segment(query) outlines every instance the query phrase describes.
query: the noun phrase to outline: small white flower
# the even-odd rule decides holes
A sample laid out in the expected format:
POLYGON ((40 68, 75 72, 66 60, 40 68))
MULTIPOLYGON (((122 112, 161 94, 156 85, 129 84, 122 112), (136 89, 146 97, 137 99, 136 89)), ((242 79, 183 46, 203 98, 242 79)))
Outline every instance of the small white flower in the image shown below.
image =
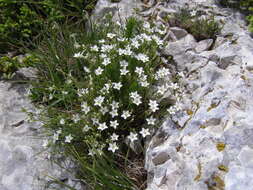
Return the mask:
POLYGON ((120 90, 121 86, 122 88, 122 83, 120 82, 116 83, 113 83, 113 88, 117 90, 120 90))
POLYGON ((60 135, 62 133, 62 129, 60 129, 55 132, 60 135))
POLYGON ((142 87, 148 87, 149 85, 150 84, 146 81, 141 81, 140 84, 142 87))
POLYGON ((99 124, 99 120, 96 118, 92 118, 93 125, 98 125, 99 124))
POLYGON ((103 96, 99 96, 95 98, 94 101, 94 105, 97 106, 101 107, 103 102, 104 102, 104 98, 105 99, 103 96))
POLYGON ((103 70, 101 67, 98 67, 95 71, 95 73, 97 76, 102 74, 103 70))
POLYGON ((113 109, 110 113, 110 114, 112 117, 113 118, 117 116, 118 116, 118 111, 115 109, 113 109))
POLYGON ((167 109, 167 110, 169 114, 174 115, 176 112, 175 108, 173 106, 167 109))
POLYGON ((53 138, 53 143, 55 143, 58 139, 59 141, 59 134, 58 133, 54 133, 53 138))
POLYGON ((84 66, 83 65, 83 70, 88 73, 90 73, 90 71, 88 67, 84 66))
POLYGON ((89 131, 90 127, 87 125, 85 125, 82 130, 84 133, 88 131, 89 131))
POLYGON ((149 129, 142 128, 141 132, 140 130, 140 134, 141 134, 144 139, 145 137, 150 135, 149 129))
POLYGON ((69 93, 66 91, 62 91, 62 94, 67 95, 69 93))
POLYGON ((163 45, 163 40, 161 40, 158 36, 154 35, 152 36, 153 40, 157 43, 156 44, 160 46, 161 45, 163 45))
POLYGON ((107 107, 105 106, 106 107, 101 107, 101 109, 100 110, 103 115, 104 115, 109 111, 107 107))
POLYGON ((155 100, 150 100, 149 102, 149 106, 152 112, 157 112, 155 111, 159 110, 157 101, 155 100))
POLYGON ((86 88, 81 88, 83 89, 78 89, 78 92, 77 93, 79 97, 81 97, 87 94, 88 94, 89 90, 86 88))
POLYGON ((113 152, 113 153, 117 150, 119 149, 116 143, 114 142, 115 143, 110 143, 109 146, 108 150, 113 152))
POLYGON ((128 62, 124 60, 120 61, 120 66, 123 67, 127 67, 128 66, 128 62))
POLYGON ((131 92, 130 95, 131 99, 132 97, 132 102, 138 106, 138 105, 142 103, 141 100, 141 96, 135 91, 136 92, 131 92))
POLYGON ((91 47, 91 50, 97 52, 99 51, 99 49, 97 45, 95 45, 91 47))
POLYGON ((49 142, 46 138, 44 141, 43 139, 43 145, 42 143, 43 148, 47 148, 48 144, 49 146, 49 142))
POLYGON ((63 125, 65 124, 65 120, 63 119, 64 118, 60 119, 60 124, 63 125))
POLYGON ((73 115, 73 118, 72 118, 75 124, 76 123, 79 121, 80 121, 80 115, 78 114, 73 115))
POLYGON ((138 140, 138 134, 131 132, 130 131, 130 135, 128 137, 131 142, 135 142, 133 141, 138 140))
POLYGON ((120 69, 120 75, 124 76, 125 75, 130 71, 125 68, 127 67, 122 67, 124 68, 120 69))
POLYGON ((114 45, 104 45, 104 43, 101 47, 101 52, 108 52, 114 48, 116 46, 114 45))
POLYGON ((90 111, 90 107, 88 106, 87 102, 83 102, 81 105, 82 110, 81 108, 81 110, 86 114, 90 111))
POLYGON ((115 101, 114 100, 111 104, 112 109, 118 109, 119 107, 119 103, 115 101))
POLYGON ((169 85, 169 89, 170 88, 174 90, 180 89, 179 88, 179 87, 177 83, 172 83, 169 85))
POLYGON ((138 54, 134 57, 138 60, 143 62, 144 63, 149 61, 149 57, 147 55, 140 53, 138 54))
POLYGON ((144 22, 143 27, 146 29, 150 29, 150 24, 148 22, 144 22))
POLYGON ((84 58, 83 52, 77 52, 79 53, 75 53, 73 57, 76 58, 84 58))
POLYGON ((110 58, 105 58, 102 63, 105 67, 106 66, 111 63, 111 62, 110 58))
POLYGON ((165 91, 166 93, 167 87, 164 85, 160 86, 158 86, 158 88, 157 93, 161 95, 164 95, 165 91))
POLYGON ((151 41, 153 39, 151 37, 146 34, 141 34, 142 39, 146 40, 147 41, 151 41))
POLYGON ((155 125, 155 123, 156 119, 152 117, 146 119, 148 125, 155 125))
POLYGON ((106 40, 103 39, 99 40, 99 43, 105 43, 105 41, 106 40))
POLYGON ((115 130, 119 124, 117 120, 113 120, 115 121, 110 121, 110 126, 114 128, 115 130))
POLYGON ((140 43, 135 39, 133 39, 131 43, 131 45, 135 48, 139 48, 140 47, 140 43))
POLYGON ((107 35, 108 38, 113 39, 116 35, 117 34, 109 33, 107 35))
POLYGON ((108 128, 105 122, 100 124, 99 125, 98 129, 102 131, 108 128))
POLYGON ((122 118, 126 119, 131 116, 131 114, 127 109, 125 112, 124 110, 121 116, 122 118))
POLYGON ((74 48, 78 49, 79 48, 82 46, 78 43, 76 41, 74 44, 74 48))
POLYGON ((136 67, 135 71, 140 77, 143 73, 144 75, 144 72, 143 67, 136 67))
POLYGON ((49 100, 52 100, 53 98, 53 94, 50 94, 49 96, 49 100))
POLYGON ((113 134, 111 137, 112 142, 113 141, 117 141, 119 137, 120 136, 114 133, 113 134))
POLYGON ((107 55, 103 53, 99 55, 102 59, 107 58, 107 55))
POLYGON ((67 143, 71 143, 71 142, 73 139, 74 138, 70 135, 72 134, 69 135, 65 137, 65 142, 67 143))
POLYGON ((118 37, 118 41, 123 42, 127 40, 128 39, 120 37, 119 39, 118 37))

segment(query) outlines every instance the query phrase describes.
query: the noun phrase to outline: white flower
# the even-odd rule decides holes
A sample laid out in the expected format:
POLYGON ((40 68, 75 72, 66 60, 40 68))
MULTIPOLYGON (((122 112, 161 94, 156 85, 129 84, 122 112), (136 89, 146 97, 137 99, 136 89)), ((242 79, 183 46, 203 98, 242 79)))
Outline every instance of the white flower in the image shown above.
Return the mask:
POLYGON ((95 98, 94 101, 94 105, 97 106, 101 107, 103 102, 104 102, 104 98, 105 99, 103 96, 99 96, 95 98))
POLYGON ((101 107, 101 109, 100 110, 103 115, 104 115, 109 111, 107 107, 101 107))
POLYGON ((58 139, 59 141, 59 134, 58 133, 54 133, 53 138, 53 143, 55 143, 58 139))
POLYGON ((170 75, 169 69, 164 68, 160 68, 157 72, 155 76, 155 77, 157 80, 160 79, 167 77, 168 77, 169 73, 170 75))
POLYGON ((63 125, 65 124, 65 120, 63 119, 64 118, 60 119, 60 124, 63 125))
POLYGON ((137 106, 142 103, 141 100, 141 96, 135 91, 136 92, 132 92, 131 91, 130 96, 132 99, 133 103, 137 105, 137 106))
POLYGON ((106 40, 103 39, 99 40, 99 43, 105 43, 105 41, 106 40))
POLYGON ((119 103, 115 101, 114 100, 111 104, 112 109, 118 109, 119 107, 119 103))
POLYGON ((117 116, 118 116, 118 112, 117 109, 113 109, 110 113, 110 114, 112 117, 113 118, 117 116))
POLYGON ((158 86, 158 88, 157 93, 161 95, 164 95, 165 91, 166 93, 167 87, 164 85, 160 86, 158 86))
POLYGON ((179 88, 179 87, 177 83, 172 83, 169 85, 169 89, 170 88, 174 90, 180 89, 179 88))
POLYGON ((116 35, 117 34, 109 33, 107 35, 108 38, 113 39, 116 35))
POLYGON ((150 24, 148 22, 144 22, 143 27, 146 29, 150 29, 150 24))
POLYGON ((125 68, 127 67, 122 67, 124 68, 120 69, 120 75, 124 76, 125 75, 130 71, 125 68))
POLYGON ((90 71, 88 67, 84 66, 83 65, 83 70, 88 73, 90 73, 90 71))
POLYGON ((175 108, 173 106, 167 109, 167 110, 169 114, 174 115, 176 112, 175 108))
POLYGON ((102 131, 108 128, 105 122, 104 123, 100 123, 98 129, 102 131))
POLYGON ((138 140, 138 134, 131 132, 130 131, 130 135, 128 137, 131 142, 135 142, 133 141, 138 140))
POLYGON ((163 40, 161 40, 158 36, 154 35, 152 36, 153 40, 157 43, 156 44, 160 46, 161 45, 163 45, 163 40))
POLYGON ((157 112, 155 111, 159 110, 157 101, 155 100, 150 100, 149 102, 149 106, 152 112, 157 112))
POLYGON ((133 47, 138 48, 140 47, 140 43, 135 39, 132 39, 131 44, 133 47))
POLYGON ((46 138, 44 141, 43 139, 43 145, 42 143, 43 148, 47 148, 48 144, 49 146, 49 142, 46 138))
POLYGON ((149 61, 149 57, 144 54, 140 53, 136 55, 135 54, 135 58, 138 60, 143 62, 144 63, 149 61))
POLYGON ((119 51, 119 55, 128 55, 128 56, 132 55, 133 51, 132 53, 131 48, 130 46, 127 46, 126 49, 123 49, 119 48, 118 53, 119 51))
POLYGON ((105 67, 106 66, 111 63, 111 62, 110 58, 105 58, 102 63, 105 67))
POLYGON ((131 114, 127 109, 125 112, 124 110, 121 116, 122 118, 126 119, 131 116, 131 114))
POLYGON ((81 108, 81 110, 86 114, 90 111, 90 107, 88 106, 87 102, 83 102, 81 105, 82 110, 81 108))
POLYGON ((53 98, 53 94, 49 94, 49 100, 52 100, 53 98))
POLYGON ((140 77, 143 73, 144 75, 144 72, 143 67, 136 67, 135 71, 140 77))
POLYGON ((117 141, 119 137, 120 136, 114 133, 113 134, 111 137, 112 142, 113 141, 117 141))
POLYGON ((79 48, 82 46, 78 43, 76 41, 74 44, 74 48, 78 49, 79 48))
POLYGON ((113 120, 115 121, 110 121, 110 126, 114 128, 115 130, 119 124, 117 120, 113 120))
POLYGON ((62 129, 60 129, 55 132, 60 135, 62 133, 62 129))
POLYGON ((92 118, 92 121, 94 125, 98 125, 99 124, 99 120, 96 118, 92 118))
POLYGON ((142 128, 142 131, 141 129, 140 133, 142 136, 144 138, 149 135, 150 135, 149 129, 142 128))
POLYGON ((107 55, 103 53, 99 55, 102 59, 107 58, 107 55))
POLYGON ((66 91, 62 91, 62 94, 67 95, 69 93, 66 91))
POLYGON ((82 130, 84 133, 88 131, 89 131, 90 127, 87 125, 85 125, 82 130))
POLYGON ((118 37, 118 41, 122 42, 128 40, 125 38, 120 37, 119 39, 118 37))
POLYGON ((73 115, 73 118, 72 118, 75 124, 76 123, 79 121, 80 121, 80 115, 78 114, 73 115))
POLYGON ((73 139, 74 138, 70 135, 72 134, 69 135, 65 137, 65 141, 66 143, 70 143, 73 139))
POLYGON ((117 150, 119 149, 116 143, 114 142, 115 143, 110 143, 109 146, 108 150, 113 152, 113 153, 117 150))
POLYGON ((114 45, 102 45, 101 48, 101 52, 108 52, 114 48, 116 46, 114 45))
POLYGON ((81 88, 83 89, 78 89, 78 92, 77 93, 79 97, 81 97, 85 95, 89 92, 87 88, 81 88))
POLYGON ((102 74, 103 70, 101 67, 98 67, 95 71, 95 73, 97 76, 102 74))
POLYGON ((76 58, 84 58, 83 52, 77 52, 79 53, 75 53, 73 57, 76 58))
POLYGON ((120 90, 121 86, 122 88, 122 83, 120 82, 116 83, 113 83, 113 88, 117 90, 120 90))
POLYGON ((141 81, 140 84, 142 87, 148 87, 149 85, 150 84, 146 81, 141 81))
POLYGON ((97 52, 99 51, 99 49, 97 45, 95 45, 91 47, 91 50, 97 52))
POLYGON ((148 125, 155 125, 155 123, 156 119, 152 117, 146 119, 148 125))
POLYGON ((151 41, 153 39, 151 37, 146 34, 141 34, 142 39, 146 40, 147 41, 151 41))
POLYGON ((123 67, 127 67, 128 66, 128 62, 124 60, 120 61, 120 66, 123 67))

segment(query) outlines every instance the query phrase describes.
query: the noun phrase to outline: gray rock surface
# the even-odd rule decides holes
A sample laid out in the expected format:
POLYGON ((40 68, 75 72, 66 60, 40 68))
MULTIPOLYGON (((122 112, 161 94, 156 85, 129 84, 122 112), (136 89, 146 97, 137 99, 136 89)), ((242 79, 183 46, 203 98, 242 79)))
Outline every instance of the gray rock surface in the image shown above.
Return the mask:
MULTIPOLYGON (((0 81, 0 190, 31 190, 50 189, 49 185, 52 180, 50 177, 54 177, 57 179, 61 179, 63 174, 69 176, 61 169, 50 161, 48 153, 43 151, 42 144, 43 136, 40 129, 41 123, 31 123, 27 122, 27 115, 21 110, 24 108, 30 111, 36 111, 25 95, 27 90, 26 86, 20 85, 12 85, 11 83, 0 81)), ((75 182, 71 181, 67 177, 67 180, 75 186, 75 182)), ((60 189, 64 189, 62 186, 60 189)))
POLYGON ((222 31, 212 47, 207 41, 197 43, 190 34, 178 40, 172 40, 164 50, 164 54, 173 56, 178 71, 184 71, 185 77, 180 81, 181 86, 185 86, 185 96, 182 101, 182 110, 166 120, 151 141, 148 147, 146 155, 146 168, 148 171, 148 190, 249 190, 253 190, 253 105, 252 101, 253 97, 253 40, 250 36, 242 16, 240 14, 228 9, 223 9, 215 5, 215 1, 189 0, 183 0, 181 1, 172 1, 163 4, 164 9, 172 9, 176 10, 188 4, 190 9, 203 11, 203 14, 209 15, 213 14, 217 20, 222 20, 224 24, 222 31))

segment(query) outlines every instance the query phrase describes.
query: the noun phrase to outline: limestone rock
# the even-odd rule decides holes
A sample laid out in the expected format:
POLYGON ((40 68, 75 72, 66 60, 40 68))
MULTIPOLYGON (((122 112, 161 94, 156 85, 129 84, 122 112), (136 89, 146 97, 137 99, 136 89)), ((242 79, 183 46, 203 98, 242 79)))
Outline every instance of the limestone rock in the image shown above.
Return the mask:
POLYGON ((203 40, 199 42, 198 43, 195 48, 196 52, 199 53, 205 51, 206 51, 211 47, 213 43, 213 39, 205 39, 207 40, 203 40))

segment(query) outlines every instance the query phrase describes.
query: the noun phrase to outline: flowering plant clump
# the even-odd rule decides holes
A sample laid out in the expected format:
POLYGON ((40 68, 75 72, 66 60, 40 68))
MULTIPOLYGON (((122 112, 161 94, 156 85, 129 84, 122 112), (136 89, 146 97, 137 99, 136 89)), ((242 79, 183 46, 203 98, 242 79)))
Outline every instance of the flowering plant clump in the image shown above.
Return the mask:
POLYGON ((165 114, 175 114, 180 108, 179 104, 172 106, 168 101, 162 101, 166 97, 166 94, 174 95, 179 88, 177 84, 169 80, 171 74, 169 70, 159 54, 159 50, 167 44, 162 40, 167 31, 164 25, 156 26, 151 23, 138 21, 133 18, 129 18, 125 24, 116 23, 116 24, 109 23, 102 25, 98 25, 99 35, 95 35, 94 31, 84 37, 73 34, 69 35, 70 42, 67 47, 59 48, 59 53, 56 53, 50 61, 47 56, 40 61, 48 63, 40 65, 44 71, 40 73, 41 80, 31 90, 31 96, 32 100, 48 105, 46 111, 40 114, 41 118, 44 117, 44 123, 45 127, 50 128, 50 138, 44 141, 44 146, 55 145, 75 145, 91 156, 94 148, 99 151, 105 151, 114 153, 121 150, 124 142, 134 142, 152 135, 152 130, 155 126, 159 126, 159 122, 165 114), (62 51, 66 57, 60 57, 62 51), (92 149, 84 145, 91 144, 92 149))

